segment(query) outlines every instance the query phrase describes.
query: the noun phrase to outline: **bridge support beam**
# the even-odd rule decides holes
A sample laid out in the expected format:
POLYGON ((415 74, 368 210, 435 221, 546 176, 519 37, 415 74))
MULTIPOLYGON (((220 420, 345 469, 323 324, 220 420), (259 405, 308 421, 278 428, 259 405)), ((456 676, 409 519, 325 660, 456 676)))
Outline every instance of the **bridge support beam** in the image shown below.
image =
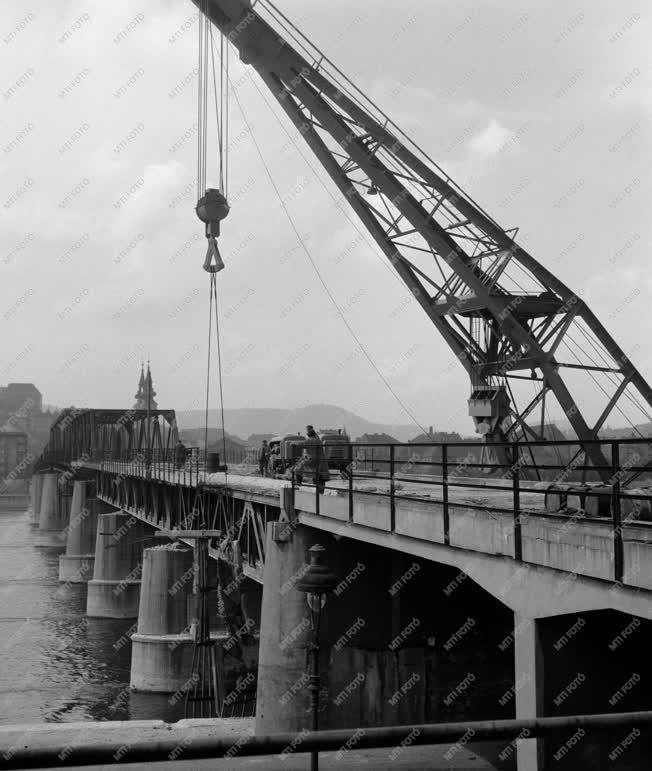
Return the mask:
POLYGON ((137 632, 132 635, 132 650, 130 684, 134 690, 152 692, 178 692, 190 678, 192 664, 193 642, 188 615, 193 586, 193 553, 191 549, 175 543, 145 549, 144 553, 137 632))
POLYGON ((65 538, 64 533, 68 520, 67 499, 62 496, 59 483, 59 475, 55 473, 45 473, 43 477, 43 485, 40 506, 39 526, 34 545, 38 547, 65 549, 65 538))
MULTIPOLYGON (((543 717, 544 707, 543 652, 540 636, 540 621, 526 617, 516 612, 514 616, 515 693, 516 719, 543 717)), ((544 754, 543 739, 518 739, 517 744, 517 771, 542 771, 544 767, 544 754)))
POLYGON ((270 522, 267 526, 262 607, 260 628, 256 720, 256 734, 261 735, 278 731, 296 731, 309 726, 310 714, 306 710, 308 703, 305 676, 310 629, 307 619, 306 596, 295 589, 295 583, 302 574, 302 569, 307 557, 307 551, 317 540, 305 526, 296 528, 289 540, 277 541, 275 535, 280 524, 270 522))
POLYGON ((87 491, 88 481, 78 480, 74 482, 69 524, 67 530, 66 553, 59 556, 59 581, 70 583, 87 583, 93 576, 97 521, 98 514, 109 508, 101 500, 88 498, 87 491))
POLYGON ((33 527, 39 527, 40 517, 40 511, 44 477, 43 474, 34 474, 31 479, 30 488, 30 525, 33 527))
POLYGON ((138 618, 138 613, 142 554, 145 547, 154 543, 146 543, 150 529, 141 521, 127 514, 119 512, 113 512, 100 515, 97 519, 97 532, 93 578, 88 584, 87 607, 87 615, 91 617, 114 618, 138 618))

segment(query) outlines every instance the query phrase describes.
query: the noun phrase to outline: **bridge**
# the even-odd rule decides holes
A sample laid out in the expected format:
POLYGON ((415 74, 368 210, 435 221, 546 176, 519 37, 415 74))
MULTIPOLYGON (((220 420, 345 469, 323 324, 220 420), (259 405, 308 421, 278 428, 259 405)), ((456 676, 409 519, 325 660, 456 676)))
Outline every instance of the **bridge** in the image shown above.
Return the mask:
MULTIPOLYGON (((305 144, 345 203, 344 208, 369 248, 382 258, 470 377, 469 415, 484 443, 349 445, 343 475, 324 486, 297 478, 258 478, 240 457, 215 457, 192 447, 188 459, 176 456, 178 432, 175 411, 154 409, 149 371, 146 404, 132 410, 70 409, 60 414, 32 481, 31 506, 37 547, 59 549, 60 581, 88 583, 87 615, 136 619, 131 632, 131 687, 185 695, 196 716, 255 718, 256 734, 301 738, 311 712, 322 728, 351 731, 346 748, 372 726, 419 726, 416 735, 432 736, 432 724, 462 722, 472 734, 453 732, 458 748, 474 736, 510 738, 493 759, 497 766, 522 770, 641 767, 652 754, 652 736, 618 713, 649 709, 652 690, 652 540, 650 439, 639 434, 650 418, 652 387, 584 301, 516 241, 518 227, 505 229, 423 151, 269 0, 192 0, 198 9, 197 207, 208 248, 203 267, 210 275, 207 398, 210 394, 212 323, 215 318, 220 396, 222 371, 216 274, 225 267, 216 241, 238 194, 229 199, 229 49, 233 50, 275 105, 299 134, 289 144, 305 144), (325 549, 327 563, 318 575, 338 578, 326 604, 305 605, 306 555, 316 543, 325 549), (209 92, 215 100, 217 189, 208 187, 209 92), (546 441, 550 414, 563 415, 575 440, 546 441), (604 429, 614 417, 629 424, 638 438, 605 440, 604 429), (515 719, 506 732, 476 722, 515 719), (546 721, 560 719, 553 737, 546 721), (601 733, 583 731, 590 724, 606 729, 601 733)), ((255 140, 256 149, 289 224, 350 336, 391 390, 324 280, 255 140)), ((253 127, 233 91, 247 134, 253 127)))
MULTIPOLYGON (((174 692, 187 682, 194 636, 192 599, 197 591, 189 533, 204 534, 222 612, 212 633, 222 647, 223 698, 243 714, 255 713, 257 733, 296 730, 305 725, 307 704, 296 684, 303 682, 308 635, 302 598, 296 589, 310 545, 323 544, 340 582, 325 609, 324 638, 331 652, 322 654, 330 698, 323 719, 328 728, 420 722, 460 714, 458 703, 465 699, 464 718, 530 718, 648 706, 642 689, 617 693, 628 681, 629 655, 618 662, 614 650, 628 647, 633 627, 641 642, 652 630, 652 521, 647 439, 601 441, 600 454, 611 461, 606 483, 577 442, 535 442, 510 448, 512 464, 488 463, 480 443, 348 445, 349 463, 341 478, 332 478, 322 491, 290 474, 280 479, 257 476, 239 457, 223 467, 193 448, 184 464, 175 463, 174 448, 178 433, 174 411, 65 410, 55 424, 32 483, 32 501, 37 545, 60 548, 61 581, 88 581, 88 615, 139 618, 132 636, 132 687, 174 692), (588 634, 604 637, 608 646, 588 665, 585 660, 588 634), (257 673, 256 684, 245 693, 237 690, 251 673, 257 673), (491 645, 490 661, 478 658, 477 645, 491 645), (608 665, 615 677, 603 684, 597 674, 608 665), (465 659, 466 671, 459 673, 453 652, 465 659), (432 607, 422 599, 424 590, 432 596, 432 607), (585 684, 576 697, 578 673, 585 684), (235 662, 224 653, 238 650, 235 662)), ((544 754, 543 740, 518 741, 522 758, 544 754)), ((647 663, 635 671, 638 678, 651 677, 647 663)))

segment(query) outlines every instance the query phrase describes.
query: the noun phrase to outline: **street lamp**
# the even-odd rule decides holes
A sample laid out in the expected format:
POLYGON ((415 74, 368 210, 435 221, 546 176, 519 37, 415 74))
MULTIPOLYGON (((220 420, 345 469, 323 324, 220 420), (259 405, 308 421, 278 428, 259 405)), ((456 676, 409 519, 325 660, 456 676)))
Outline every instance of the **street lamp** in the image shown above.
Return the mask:
MULTIPOLYGON (((326 549, 317 543, 309 549, 310 561, 302 577, 296 584, 297 590, 305 593, 310 615, 312 634, 312 643, 310 648, 311 660, 311 672, 308 686, 311 696, 312 730, 317 732, 318 728, 319 695, 320 689, 319 658, 319 638, 321 618, 321 612, 328 594, 332 592, 337 584, 337 577, 325 563, 325 557, 326 549)), ((318 771, 318 751, 312 751, 311 756, 311 771, 318 771)))

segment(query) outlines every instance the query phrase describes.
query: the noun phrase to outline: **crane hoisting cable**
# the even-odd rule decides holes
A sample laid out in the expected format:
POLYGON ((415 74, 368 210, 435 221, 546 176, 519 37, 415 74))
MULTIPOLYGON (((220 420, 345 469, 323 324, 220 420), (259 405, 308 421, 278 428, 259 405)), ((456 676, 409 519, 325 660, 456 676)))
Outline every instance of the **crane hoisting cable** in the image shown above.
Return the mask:
POLYGON ((212 27, 202 8, 200 11, 198 47, 198 139, 197 168, 197 193, 198 201, 195 209, 198 217, 204 224, 208 247, 203 267, 208 273, 216 273, 224 268, 224 263, 221 257, 217 243, 220 232, 220 222, 228 216, 229 210, 226 195, 227 191, 228 153, 227 143, 228 139, 228 68, 225 75, 225 70, 228 66, 228 44, 225 51, 224 36, 221 36, 221 53, 219 89, 215 71, 215 62, 213 51, 212 27), (206 187, 208 148, 209 75, 212 75, 217 129, 217 152, 219 189, 206 187), (211 57, 209 70, 209 51, 211 57))
MULTIPOLYGON (((228 68, 225 76, 225 64, 228 60, 228 46, 221 35, 221 68, 219 97, 213 53, 212 28, 204 12, 206 7, 200 7, 199 23, 197 195, 196 214, 204 224, 208 247, 202 268, 209 274, 209 304, 204 451, 207 474, 213 471, 226 471, 226 439, 224 429, 224 410, 218 301, 216 274, 225 267, 217 244, 222 220, 228 216, 229 208, 227 201, 227 155, 225 145, 228 141, 228 68), (217 361, 224 456, 214 469, 212 458, 208 452, 208 432, 212 355, 213 308, 217 343, 217 361), (206 187, 208 151, 209 67, 209 49, 217 123, 217 132, 219 189, 206 187)), ((195 631, 191 681, 194 687, 186 693, 185 717, 190 718, 221 717, 223 685, 218 675, 215 644, 210 632, 210 616, 208 604, 208 558, 209 538, 197 539, 194 551, 194 563, 199 607, 198 624, 195 631)), ((208 528, 206 491, 201 490, 196 526, 204 531, 208 528)))
POLYGON ((198 66, 198 134, 197 157, 197 203, 195 209, 197 216, 204 224, 208 246, 202 269, 210 274, 210 291, 207 366, 204 453, 208 460, 208 415, 210 396, 211 349, 213 306, 215 311, 221 415, 223 432, 223 460, 220 470, 226 471, 226 439, 224 433, 224 412, 222 386, 221 357, 216 274, 225 267, 219 249, 217 241, 221 231, 221 222, 228 216, 230 209, 227 201, 228 181, 228 107, 229 103, 228 46, 222 33, 220 43, 220 65, 219 91, 216 70, 212 26, 206 14, 206 3, 202 2, 199 7, 198 66), (217 153, 219 188, 207 188, 208 140, 209 82, 212 79, 217 132, 217 153))

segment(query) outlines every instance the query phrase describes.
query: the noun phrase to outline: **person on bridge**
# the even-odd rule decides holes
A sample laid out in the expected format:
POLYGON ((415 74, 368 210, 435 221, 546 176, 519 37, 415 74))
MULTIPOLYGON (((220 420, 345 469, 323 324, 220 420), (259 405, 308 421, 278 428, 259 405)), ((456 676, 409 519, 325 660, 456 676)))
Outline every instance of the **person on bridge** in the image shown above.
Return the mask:
POLYGON ((319 494, 323 493, 325 488, 325 484, 330 478, 329 470, 322 443, 312 425, 308 425, 306 428, 307 437, 302 446, 302 457, 296 465, 298 472, 298 477, 301 481, 304 474, 311 476, 319 494))
POLYGON ((176 467, 180 470, 185 467, 187 451, 186 447, 180 439, 176 442, 175 451, 175 463, 176 467))
POLYGON ((268 464, 270 452, 267 440, 263 440, 259 456, 259 469, 261 476, 267 476, 268 470, 268 464))

